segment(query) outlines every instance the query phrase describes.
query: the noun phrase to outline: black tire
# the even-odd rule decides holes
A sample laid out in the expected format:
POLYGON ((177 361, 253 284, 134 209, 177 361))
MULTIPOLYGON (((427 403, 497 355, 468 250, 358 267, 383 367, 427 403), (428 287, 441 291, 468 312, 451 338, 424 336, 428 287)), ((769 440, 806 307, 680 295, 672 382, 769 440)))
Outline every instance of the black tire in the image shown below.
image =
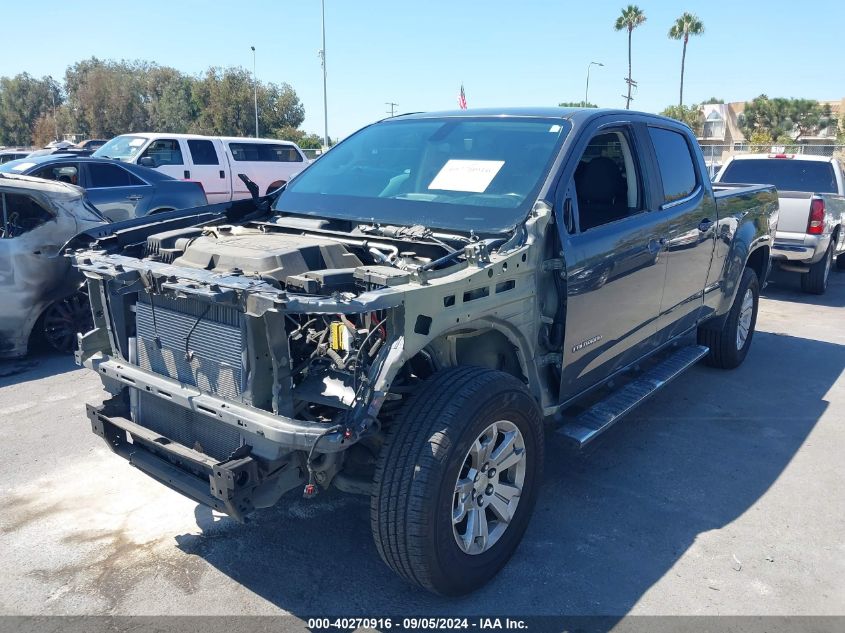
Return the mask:
POLYGON ((831 244, 822 259, 809 267, 809 272, 801 274, 801 287, 804 292, 812 294, 821 295, 825 293, 828 285, 829 273, 832 267, 833 251, 833 244, 831 244))
POLYGON ((371 507, 371 528, 378 551, 385 563, 406 580, 437 594, 454 596, 471 592, 486 583, 506 564, 518 545, 528 524, 536 500, 543 464, 543 429, 539 407, 520 381, 503 372, 475 367, 447 368, 436 373, 413 394, 392 423, 377 463, 371 507), (514 513, 498 540, 482 553, 468 554, 459 547, 453 528, 452 515, 458 477, 462 472, 472 444, 491 423, 510 421, 522 434, 525 458, 524 483, 514 513))
POLYGON ((836 266, 837 270, 841 271, 845 271, 845 254, 840 254, 836 259, 836 266))
POLYGON ((751 345, 755 328, 759 302, 759 281, 755 272, 749 268, 745 268, 743 272, 734 302, 721 329, 708 328, 706 324, 698 328, 697 335, 698 344, 709 347, 709 352, 704 361, 710 366, 725 369, 733 369, 739 366, 744 360, 751 345), (739 347, 737 337, 744 300, 749 290, 753 300, 750 324, 743 344, 739 347))

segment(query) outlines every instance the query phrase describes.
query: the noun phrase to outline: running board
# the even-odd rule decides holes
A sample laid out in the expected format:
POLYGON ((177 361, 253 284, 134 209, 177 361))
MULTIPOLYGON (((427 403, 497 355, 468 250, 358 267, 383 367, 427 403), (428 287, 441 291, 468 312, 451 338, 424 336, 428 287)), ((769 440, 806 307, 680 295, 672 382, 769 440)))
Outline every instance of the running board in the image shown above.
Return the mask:
POLYGON ((581 448, 612 426, 621 418, 683 372, 703 358, 710 351, 706 346, 692 345, 680 349, 654 367, 647 371, 639 377, 571 420, 565 420, 557 433, 573 441, 581 448))

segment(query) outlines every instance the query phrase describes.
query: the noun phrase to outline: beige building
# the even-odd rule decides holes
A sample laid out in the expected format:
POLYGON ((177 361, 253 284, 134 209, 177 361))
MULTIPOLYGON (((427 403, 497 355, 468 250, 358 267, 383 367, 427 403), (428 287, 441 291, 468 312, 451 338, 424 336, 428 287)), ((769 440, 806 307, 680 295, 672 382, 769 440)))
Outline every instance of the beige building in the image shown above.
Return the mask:
MULTIPOLYGON (((739 126, 739 117, 744 112, 746 101, 723 104, 705 104, 700 107, 704 119, 703 128, 698 139, 709 167, 717 168, 731 155, 738 152, 756 151, 760 152, 775 151, 785 151, 786 148, 751 147, 739 126)), ((838 131, 834 125, 823 130, 816 136, 804 136, 793 146, 789 146, 789 150, 799 153, 826 154, 833 151, 838 131)), ((839 121, 839 125, 845 130, 845 99, 819 102, 824 105, 830 105, 832 111, 839 121)), ((843 150, 839 146, 837 154, 843 150)))

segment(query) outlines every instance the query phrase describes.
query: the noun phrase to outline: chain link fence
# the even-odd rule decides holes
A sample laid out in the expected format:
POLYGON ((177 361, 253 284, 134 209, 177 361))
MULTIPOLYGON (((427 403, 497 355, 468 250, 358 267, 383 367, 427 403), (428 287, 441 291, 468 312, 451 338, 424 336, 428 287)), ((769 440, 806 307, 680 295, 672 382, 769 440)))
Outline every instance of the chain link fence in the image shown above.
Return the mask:
POLYGON ((773 154, 806 155, 834 157, 845 163, 845 145, 839 144, 819 144, 809 143, 786 145, 758 145, 745 142, 737 142, 732 144, 716 144, 700 143, 711 179, 731 156, 741 154, 773 154))

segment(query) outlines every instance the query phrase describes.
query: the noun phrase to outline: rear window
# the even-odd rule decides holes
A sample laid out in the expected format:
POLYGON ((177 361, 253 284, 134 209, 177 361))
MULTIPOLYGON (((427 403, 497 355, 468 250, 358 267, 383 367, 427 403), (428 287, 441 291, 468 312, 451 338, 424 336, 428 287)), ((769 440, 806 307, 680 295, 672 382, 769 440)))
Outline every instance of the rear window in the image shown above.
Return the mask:
POLYGON ((230 152, 235 161, 253 162, 302 162, 302 158, 298 151, 293 147, 289 145, 264 143, 229 143, 230 152))
POLYGON ((732 161, 720 176, 718 181, 729 183, 764 184, 774 185, 778 190, 817 193, 837 193, 836 180, 832 164, 828 162, 792 159, 762 158, 732 161))

